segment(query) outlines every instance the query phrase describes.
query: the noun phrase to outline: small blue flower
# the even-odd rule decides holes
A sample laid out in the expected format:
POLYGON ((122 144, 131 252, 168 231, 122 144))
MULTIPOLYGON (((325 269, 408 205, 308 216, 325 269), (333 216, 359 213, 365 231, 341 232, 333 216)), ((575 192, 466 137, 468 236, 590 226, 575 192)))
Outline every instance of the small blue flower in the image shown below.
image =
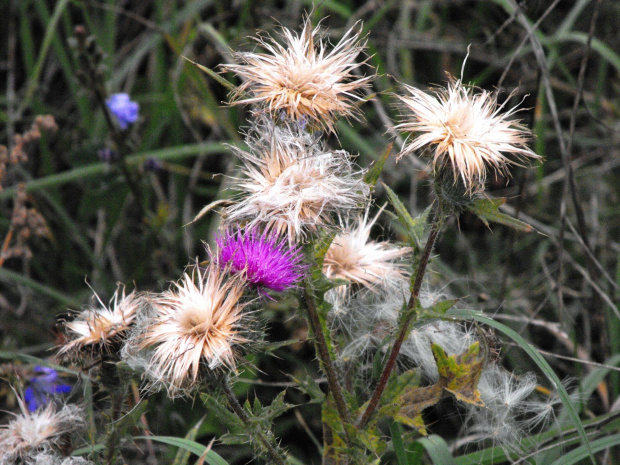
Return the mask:
POLYGON ((50 367, 36 366, 35 371, 38 375, 30 379, 30 386, 25 390, 24 397, 28 407, 29 411, 34 412, 40 407, 47 405, 54 395, 69 393, 72 389, 70 385, 62 384, 58 379, 58 373, 50 367))
POLYGON ((131 101, 129 95, 126 93, 119 93, 111 95, 106 101, 106 104, 111 113, 116 117, 119 127, 123 130, 127 129, 128 125, 136 122, 138 118, 139 106, 138 102, 131 101))

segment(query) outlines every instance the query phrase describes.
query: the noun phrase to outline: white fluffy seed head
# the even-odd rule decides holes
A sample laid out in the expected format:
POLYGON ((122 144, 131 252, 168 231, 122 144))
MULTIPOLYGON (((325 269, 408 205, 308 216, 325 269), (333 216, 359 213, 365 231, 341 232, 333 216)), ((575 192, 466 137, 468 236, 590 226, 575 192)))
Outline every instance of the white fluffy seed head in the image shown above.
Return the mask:
POLYGON ((231 71, 240 76, 244 81, 232 95, 232 104, 254 104, 276 116, 282 113, 294 121, 306 120, 316 127, 333 132, 335 119, 339 116, 354 117, 360 114, 355 102, 363 99, 360 90, 368 88, 374 75, 358 77, 352 72, 364 64, 354 61, 366 46, 360 39, 361 28, 356 31, 354 26, 346 32, 337 45, 330 49, 327 42, 319 37, 319 26, 313 29, 308 18, 300 35, 283 27, 280 36, 282 44, 267 35, 254 39, 267 53, 234 53, 238 63, 223 65, 224 70, 231 71))
POLYGON ((326 150, 318 135, 308 133, 297 125, 287 124, 278 127, 269 117, 262 116, 257 118, 246 139, 250 151, 233 148, 243 163, 243 178, 238 180, 236 187, 239 192, 238 201, 226 210, 227 223, 247 223, 250 228, 258 224, 288 237, 290 244, 303 239, 308 232, 315 232, 320 228, 334 225, 333 214, 345 214, 366 204, 370 189, 363 180, 363 172, 355 171, 348 152, 326 150))
MULTIPOLYGON (((373 218, 369 221, 369 208, 367 208, 364 215, 360 215, 353 221, 349 220, 341 221, 343 227, 334 238, 324 258, 323 265, 323 272, 327 278, 348 280, 353 284, 361 285, 372 290, 387 282, 397 283, 408 277, 408 266, 403 260, 411 251, 411 247, 401 247, 388 241, 375 241, 369 240, 372 227, 376 222, 382 210, 373 218)), ((350 290, 350 285, 338 287, 339 292, 346 292, 350 290)))
POLYGON ((124 286, 119 285, 108 305, 103 303, 97 294, 95 294, 96 304, 87 308, 76 316, 72 321, 65 323, 68 340, 59 350, 59 355, 69 357, 73 359, 85 361, 111 349, 111 347, 120 342, 133 323, 136 314, 142 303, 142 295, 134 291, 126 296, 124 286))
POLYGON ((503 113, 504 105, 498 105, 496 93, 485 91, 475 94, 472 88, 464 86, 461 82, 451 77, 448 86, 437 90, 433 96, 413 87, 404 85, 406 95, 398 95, 403 107, 403 119, 396 129, 410 133, 400 153, 399 158, 423 148, 431 148, 433 172, 440 173, 445 169, 451 170, 455 181, 460 178, 465 186, 466 192, 472 195, 483 190, 488 167, 498 173, 509 176, 508 166, 517 164, 528 159, 536 159, 541 158, 526 146, 531 137, 531 132, 517 120, 511 119, 518 110, 514 107, 503 113))
POLYGON ((84 423, 82 410, 75 405, 69 404, 58 407, 50 402, 46 407, 30 413, 23 400, 18 398, 21 414, 16 415, 7 425, 0 427, 0 463, 16 463, 18 459, 26 463, 31 462, 40 454, 50 454, 60 443, 64 435, 78 430, 84 423))
POLYGON ((470 407, 463 431, 465 435, 474 437, 477 442, 491 441, 494 446, 500 447, 509 452, 520 453, 522 448, 521 444, 524 437, 530 434, 535 430, 539 430, 551 421, 555 415, 554 408, 557 403, 557 397, 552 394, 545 400, 536 395, 537 381, 534 374, 528 373, 522 376, 518 376, 505 370, 496 364, 490 364, 483 372, 479 381, 478 388, 481 397, 485 404, 482 408, 470 407))
POLYGON ((139 317, 135 329, 122 350, 122 357, 131 367, 144 372, 147 388, 155 390, 165 388, 171 397, 188 394, 208 379, 217 375, 216 371, 228 371, 235 370, 240 348, 250 341, 244 336, 250 331, 246 326, 247 315, 243 310, 247 304, 240 301, 246 286, 244 275, 240 273, 230 276, 215 262, 211 262, 205 270, 195 267, 191 273, 187 273, 166 292, 151 297, 149 305, 139 317))
POLYGON ((479 340, 475 332, 472 328, 459 323, 447 321, 435 321, 422 326, 413 328, 409 336, 403 343, 401 350, 402 356, 411 360, 413 364, 419 368, 421 376, 432 383, 438 381, 439 375, 437 367, 431 347, 433 343, 443 348, 447 355, 458 355, 464 353, 473 344, 479 340))

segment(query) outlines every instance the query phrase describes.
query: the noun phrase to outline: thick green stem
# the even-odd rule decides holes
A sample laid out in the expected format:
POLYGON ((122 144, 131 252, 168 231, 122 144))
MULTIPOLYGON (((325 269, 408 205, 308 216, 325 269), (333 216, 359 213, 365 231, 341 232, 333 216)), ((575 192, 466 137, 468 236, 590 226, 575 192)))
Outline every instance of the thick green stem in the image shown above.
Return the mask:
POLYGON ((307 281, 303 290, 303 301, 306 307, 311 328, 314 336, 321 365, 327 377, 328 385, 329 389, 332 394, 340 418, 343 423, 351 424, 351 420, 349 412, 332 362, 327 343, 320 320, 315 301, 309 289, 309 284, 307 281))
POLYGON ((407 315, 401 325, 398 335, 390 353, 388 360, 383 370, 380 378, 366 409, 357 424, 358 428, 363 428, 366 424, 378 406, 381 397, 386 387, 390 375, 396 363, 396 360, 402 345, 409 331, 412 322, 417 318, 417 314, 414 310, 418 303, 418 299, 421 287, 432 250, 443 222, 443 218, 440 212, 436 212, 431 219, 431 230, 420 260, 416 273, 415 278, 407 308, 407 315))
POLYGON ((249 416, 240 404, 229 383, 229 379, 227 378, 222 382, 222 386, 231 408, 248 428, 251 429, 252 433, 258 436, 258 440, 262 443, 269 456, 273 461, 273 463, 280 465, 286 465, 286 454, 275 445, 265 436, 263 432, 253 427, 249 416))

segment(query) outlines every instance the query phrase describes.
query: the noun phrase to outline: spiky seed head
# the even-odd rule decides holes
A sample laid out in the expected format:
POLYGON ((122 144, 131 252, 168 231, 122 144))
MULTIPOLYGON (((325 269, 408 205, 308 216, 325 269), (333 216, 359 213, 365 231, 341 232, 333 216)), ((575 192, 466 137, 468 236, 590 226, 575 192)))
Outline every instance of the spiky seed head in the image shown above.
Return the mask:
POLYGON ((239 191, 238 201, 226 210, 228 223, 245 223, 251 228, 260 224, 268 231, 274 231, 279 235, 286 235, 291 243, 304 239, 307 233, 333 224, 332 213, 345 214, 366 203, 370 188, 363 180, 363 173, 355 171, 348 152, 342 151, 328 151, 316 134, 309 134, 297 125, 276 126, 271 119, 263 116, 258 118, 245 139, 250 151, 233 148, 244 164, 243 178, 239 179, 236 187, 239 191))
POLYGON ((282 292, 293 288, 302 278, 307 267, 303 262, 303 253, 298 246, 288 246, 287 241, 273 232, 262 232, 255 228, 234 230, 229 228, 215 240, 218 246, 216 259, 222 267, 227 268, 234 273, 244 273, 248 282, 256 287, 259 293, 266 295, 268 290, 282 292))
POLYGON ((73 358, 84 361, 104 352, 109 352, 111 348, 120 342, 133 322, 137 311, 142 303, 142 295, 133 291, 126 296, 124 286, 119 285, 108 305, 104 304, 96 293, 95 296, 97 303, 87 308, 77 315, 74 320, 64 323, 69 340, 59 349, 59 355, 73 358))
POLYGON ((26 462, 44 452, 51 452, 61 441, 65 434, 78 430, 84 423, 81 409, 75 405, 69 404, 59 408, 54 404, 50 403, 44 408, 31 413, 22 399, 18 397, 21 413, 16 415, 7 425, 0 427, 0 463, 18 463, 18 458, 26 462))
POLYGON ((398 95, 403 107, 403 119, 396 127, 399 131, 410 133, 400 153, 399 158, 423 148, 429 148, 431 152, 433 170, 436 174, 448 170, 452 170, 452 180, 461 179, 465 186, 466 194, 472 195, 483 190, 488 167, 498 173, 509 176, 508 166, 530 159, 541 158, 526 146, 531 137, 531 132, 517 120, 510 119, 518 111, 516 107, 503 112, 505 105, 498 105, 496 92, 483 91, 475 94, 473 88, 464 86, 461 81, 450 78, 448 86, 437 90, 431 95, 411 86, 405 85, 406 95, 398 95))
POLYGON ((227 278, 228 273, 220 267, 218 263, 212 261, 204 271, 197 266, 190 273, 186 272, 182 278, 167 291, 151 299, 148 320, 141 322, 144 326, 129 343, 136 350, 146 351, 145 371, 154 386, 165 386, 172 397, 187 393, 199 385, 205 373, 220 369, 235 370, 239 347, 249 341, 244 335, 244 308, 247 304, 240 301, 247 283, 242 273, 227 278))
POLYGON ((356 117, 359 113, 356 103, 362 99, 359 90, 369 87, 374 75, 356 77, 353 72, 365 63, 354 61, 367 45, 360 39, 361 29, 355 25, 347 31, 337 45, 330 50, 329 44, 319 36, 319 26, 313 29, 308 18, 300 35, 284 27, 279 37, 282 43, 267 35, 254 39, 267 53, 234 53, 238 63, 223 65, 224 70, 234 72, 242 78, 243 82, 232 95, 232 104, 256 104, 275 116, 283 113, 294 121, 307 120, 316 127, 333 132, 335 119, 339 116, 356 117))
MULTIPOLYGON (((395 282, 401 280, 407 276, 407 266, 400 260, 411 251, 410 247, 401 247, 388 241, 373 241, 369 240, 371 230, 380 215, 381 211, 370 221, 368 207, 364 215, 359 215, 355 221, 347 221, 342 229, 334 238, 324 258, 323 269, 325 276, 331 279, 344 279, 371 289, 387 281, 395 282)), ((342 286, 338 288, 342 292, 346 292, 349 286, 342 286)))

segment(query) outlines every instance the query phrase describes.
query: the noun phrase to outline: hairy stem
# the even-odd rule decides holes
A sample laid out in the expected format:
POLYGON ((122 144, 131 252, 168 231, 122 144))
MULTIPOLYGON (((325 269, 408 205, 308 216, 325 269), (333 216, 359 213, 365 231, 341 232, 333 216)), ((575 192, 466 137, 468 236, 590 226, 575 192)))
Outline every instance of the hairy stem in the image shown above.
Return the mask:
POLYGON ((303 301, 306 307, 312 332, 313 332, 321 365, 327 377, 329 390, 332 394, 339 416, 342 422, 350 424, 351 420, 349 412, 340 386, 338 382, 335 370, 332 362, 327 343, 322 327, 314 298, 309 290, 309 283, 306 281, 303 291, 303 301))
POLYGON ((435 212, 431 219, 431 230, 420 260, 416 273, 415 278, 407 308, 407 315, 402 324, 395 342, 389 355, 388 360, 381 374, 380 378, 367 407, 363 414, 359 420, 357 426, 362 429, 365 426, 377 407, 380 399, 385 389, 390 375, 394 367, 403 342, 409 331, 411 324, 417 317, 417 313, 413 311, 418 304, 418 297, 429 260, 430 255, 443 222, 443 218, 439 212, 435 212))
POLYGON ((263 432, 253 427, 249 416, 240 404, 229 383, 229 379, 227 378, 222 382, 222 386, 231 408, 248 428, 256 435, 265 448, 269 456, 275 464, 286 465, 286 454, 268 439, 263 432))
POLYGON ((106 453, 105 458, 105 465, 114 465, 116 462, 117 454, 117 450, 121 435, 117 423, 120 418, 121 414, 125 390, 123 389, 119 392, 111 392, 112 400, 112 410, 110 426, 110 430, 107 436, 105 446, 106 453))

